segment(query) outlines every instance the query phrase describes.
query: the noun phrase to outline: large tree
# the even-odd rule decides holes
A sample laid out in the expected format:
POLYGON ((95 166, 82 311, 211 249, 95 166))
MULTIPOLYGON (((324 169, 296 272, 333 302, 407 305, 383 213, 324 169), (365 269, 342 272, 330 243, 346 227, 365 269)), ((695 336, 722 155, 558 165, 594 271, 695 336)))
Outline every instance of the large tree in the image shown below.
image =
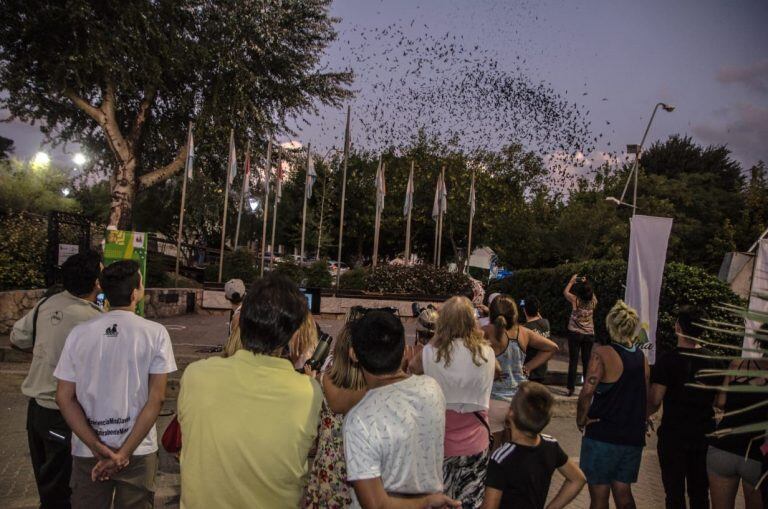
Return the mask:
POLYGON ((330 0, 120 0, 103 1, 91 0, 0 0, 0 87, 6 91, 0 98, 0 107, 7 108, 15 119, 40 123, 42 130, 52 143, 77 142, 90 152, 96 168, 104 169, 110 178, 110 225, 131 228, 132 208, 137 192, 163 181, 182 170, 186 154, 186 128, 189 122, 195 122, 197 138, 225 147, 228 130, 234 128, 241 144, 251 138, 258 147, 268 133, 280 132, 286 121, 321 102, 336 105, 350 93, 343 87, 352 77, 346 72, 322 72, 318 64, 323 51, 336 36, 328 10, 330 0))

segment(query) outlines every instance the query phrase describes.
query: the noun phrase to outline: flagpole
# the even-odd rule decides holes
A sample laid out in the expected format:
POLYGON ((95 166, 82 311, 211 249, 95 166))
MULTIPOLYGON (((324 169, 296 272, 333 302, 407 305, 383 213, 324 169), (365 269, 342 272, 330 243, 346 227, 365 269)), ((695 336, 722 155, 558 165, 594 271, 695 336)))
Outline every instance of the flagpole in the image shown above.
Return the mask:
POLYGON ((218 277, 219 284, 222 280, 225 243, 228 203, 228 199, 230 186, 231 158, 232 153, 231 148, 234 142, 234 131, 232 128, 230 135, 230 158, 228 158, 228 163, 226 173, 225 197, 223 214, 222 219, 222 230, 220 248, 220 253, 218 277))
POLYGON ((246 192, 249 178, 249 174, 248 167, 250 163, 250 139, 247 144, 246 155, 245 154, 246 163, 245 161, 246 168, 244 172, 243 182, 240 199, 238 211, 238 216, 236 226, 234 250, 237 250, 238 246, 241 218, 242 211, 244 200, 244 196, 246 192))
POLYGON ((437 219, 434 215, 435 212, 433 203, 433 218, 435 221, 435 236, 433 248, 433 265, 438 268, 438 248, 439 226, 440 207, 439 196, 441 185, 440 181, 441 177, 439 173, 438 180, 436 186, 436 199, 435 197, 437 208, 437 219))
POLYGON ((465 267, 465 272, 469 272, 469 261, 471 254, 472 239, 473 227, 473 220, 475 212, 475 192, 476 194, 475 185, 475 170, 473 167, 470 195, 470 210, 469 225, 468 234, 467 257, 465 267))
POLYGON ((305 234, 307 211, 307 204, 308 198, 307 194, 308 188, 308 184, 310 177, 309 172, 310 168, 311 150, 311 144, 307 143, 307 164, 304 190, 303 211, 301 235, 300 250, 300 262, 303 263, 304 261, 305 234))
POLYGON ((190 144, 192 133, 192 122, 190 122, 188 130, 187 151, 187 164, 184 169, 181 200, 177 243, 175 266, 175 284, 178 284, 181 244, 185 211, 185 204, 187 184, 191 164, 192 164, 190 151, 194 149, 190 144))
POLYGON ((440 201, 440 206, 438 228, 439 233, 438 240, 437 254, 438 268, 441 264, 441 259, 443 228, 443 221, 444 211, 442 205, 442 198, 443 189, 445 186, 445 166, 443 166, 441 172, 441 185, 440 194, 441 192, 440 201))
MULTIPOLYGON (((407 266, 410 265, 411 253, 410 254, 411 248, 411 223, 413 204, 413 197, 411 194, 407 218, 406 229, 405 256, 407 266)), ((412 159, 409 180, 409 184, 413 185, 414 162, 412 159)), ((413 192, 413 188, 411 188, 411 192, 413 192)))
POLYGON ((378 259, 379 233, 381 212, 380 207, 380 199, 379 197, 383 167, 382 164, 382 155, 380 154, 378 166, 376 174, 376 179, 375 194, 376 198, 375 217, 375 225, 372 262, 372 269, 376 267, 378 259))
MULTIPOLYGON (((278 170, 278 177, 276 182, 276 186, 272 221, 272 225, 270 249, 270 258, 269 265, 270 269, 273 267, 275 255, 274 245, 275 241, 277 212, 281 190, 279 186, 281 186, 280 178, 281 174, 280 170, 278 170)), ((278 168, 281 164, 281 149, 278 147, 278 153, 277 162, 278 168)))
POLYGON ((263 220, 261 246, 261 251, 260 276, 263 277, 264 271, 264 264, 266 248, 266 239, 268 219, 269 201, 269 184, 271 173, 272 141, 270 136, 267 148, 264 187, 265 191, 263 205, 263 220))
POLYGON ((348 105, 345 131, 344 152, 344 159, 342 181, 342 191, 340 217, 337 263, 336 286, 336 290, 338 293, 341 272, 340 267, 342 251, 342 247, 344 220, 346 188, 346 181, 350 144, 350 126, 351 106, 348 105))

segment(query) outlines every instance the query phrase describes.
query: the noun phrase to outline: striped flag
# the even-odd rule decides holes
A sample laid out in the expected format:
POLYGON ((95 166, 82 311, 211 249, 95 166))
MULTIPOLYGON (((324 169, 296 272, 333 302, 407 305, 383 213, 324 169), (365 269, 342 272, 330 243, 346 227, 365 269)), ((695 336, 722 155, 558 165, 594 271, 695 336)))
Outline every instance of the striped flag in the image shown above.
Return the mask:
POLYGON ((413 174, 413 167, 412 165, 409 175, 409 179, 407 185, 405 197, 405 201, 403 209, 403 213, 404 217, 407 217, 413 208, 414 191, 413 174))
POLYGON ((188 133, 187 151, 187 155, 185 165, 185 177, 191 181, 193 178, 194 147, 194 142, 193 137, 192 126, 190 122, 188 133))
POLYGON ((232 184, 236 175, 237 169, 237 162, 235 145, 234 136, 234 130, 231 130, 230 137, 228 165, 228 183, 232 184))
POLYGON ((447 210, 447 188, 446 188, 442 173, 441 173, 438 178, 433 205, 432 216, 433 220, 437 221, 440 215, 445 213, 447 210))
POLYGON ((317 174, 315 169, 314 161, 310 153, 308 159, 306 181, 306 193, 307 199, 311 199, 312 195, 313 186, 317 179, 317 174))

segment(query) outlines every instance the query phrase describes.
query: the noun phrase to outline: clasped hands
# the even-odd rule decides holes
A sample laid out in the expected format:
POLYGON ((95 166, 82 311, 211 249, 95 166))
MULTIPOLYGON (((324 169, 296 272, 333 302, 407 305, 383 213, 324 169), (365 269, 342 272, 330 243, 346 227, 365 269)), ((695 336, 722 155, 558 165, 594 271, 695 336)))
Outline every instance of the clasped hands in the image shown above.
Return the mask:
POLYGON ((130 461, 129 459, 130 455, 120 450, 113 449, 99 441, 93 451, 95 457, 98 461, 91 471, 91 477, 92 481, 104 481, 109 479, 118 472, 127 467, 130 461))

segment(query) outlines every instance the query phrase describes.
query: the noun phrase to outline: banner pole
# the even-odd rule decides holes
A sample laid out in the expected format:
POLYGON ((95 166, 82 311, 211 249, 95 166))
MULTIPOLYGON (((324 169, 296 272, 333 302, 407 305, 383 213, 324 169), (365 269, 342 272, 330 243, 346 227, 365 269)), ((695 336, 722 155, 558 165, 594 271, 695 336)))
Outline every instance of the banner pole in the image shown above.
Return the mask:
POLYGON ((471 196, 469 225, 468 238, 467 253, 467 257, 465 265, 465 272, 468 273, 469 271, 469 261, 471 254, 472 241, 473 225, 474 211, 475 205, 475 196, 476 192, 475 187, 475 172, 474 167, 472 172, 471 191, 471 196))
MULTIPOLYGON (((411 200, 407 216, 406 231, 405 253, 406 263, 408 265, 410 265, 411 255, 411 223, 413 204, 413 196, 409 199, 411 200)), ((414 162, 412 159, 409 178, 409 182, 412 183, 413 181, 414 167, 414 162)))
POLYGON ((300 249, 300 263, 304 263, 305 234, 307 211, 307 188, 309 180, 309 175, 311 152, 311 145, 309 142, 307 145, 307 163, 305 180, 303 204, 303 210, 301 234, 300 249))
MULTIPOLYGON (((275 251, 274 247, 276 232, 276 223, 278 206, 281 190, 278 186, 282 185, 278 175, 278 182, 276 182, 276 188, 274 200, 274 204, 272 220, 272 225, 270 249, 270 258, 269 265, 270 269, 273 267, 275 255, 275 251)), ((278 148, 277 164, 278 166, 282 163, 281 156, 281 149, 278 148)))
MULTIPOLYGON (((222 230, 220 246, 219 268, 218 275, 218 282, 222 283, 223 265, 225 244, 228 203, 228 199, 230 187, 230 175, 232 160, 231 162, 228 157, 228 162, 225 179, 226 179, 224 209, 222 219, 222 230)), ((234 135, 232 129, 230 139, 232 140, 234 135)))
POLYGON ((187 159, 188 163, 185 167, 183 177, 182 193, 180 209, 179 224, 177 238, 177 244, 175 264, 175 281, 178 282, 180 261, 181 245, 181 240, 182 236, 185 211, 185 207, 186 193, 189 167, 189 151, 191 148, 189 145, 190 136, 192 131, 192 124, 190 121, 189 126, 189 130, 187 146, 187 159))
MULTIPOLYGON (((237 219, 235 236, 234 249, 236 251, 238 247, 239 236, 241 221, 242 210, 244 202, 244 196, 246 192, 249 178, 249 174, 244 171, 243 182, 240 198, 238 210, 238 215, 237 219)), ((246 154, 245 156, 247 162, 250 157, 250 139, 247 144, 246 154)))
POLYGON ((338 292, 340 281, 340 276, 341 272, 340 268, 342 251, 342 246, 345 208, 346 184, 350 144, 350 128, 351 106, 348 105, 346 122, 344 148, 344 157, 342 181, 342 191, 340 217, 337 263, 336 284, 336 292, 338 292))

